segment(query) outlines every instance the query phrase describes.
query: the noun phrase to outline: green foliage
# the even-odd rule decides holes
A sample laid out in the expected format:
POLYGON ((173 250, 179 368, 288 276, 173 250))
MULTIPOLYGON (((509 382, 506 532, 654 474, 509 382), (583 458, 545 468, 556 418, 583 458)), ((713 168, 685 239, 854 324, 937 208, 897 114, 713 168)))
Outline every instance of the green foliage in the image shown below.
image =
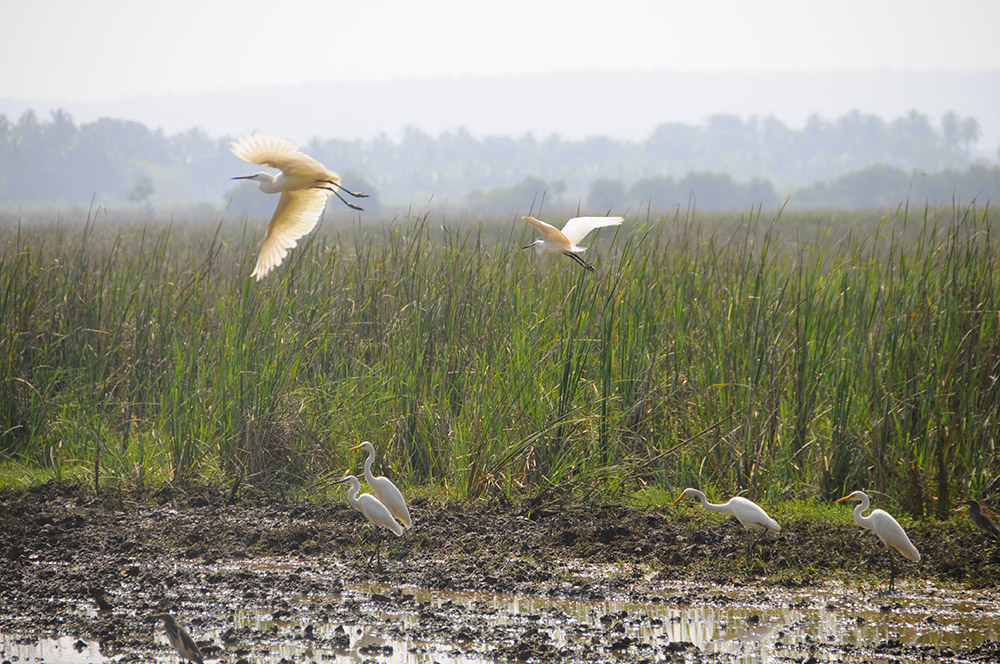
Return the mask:
POLYGON ((518 219, 462 230, 421 219, 313 233, 263 282, 249 280, 257 238, 245 228, 68 227, 31 231, 0 229, 0 454, 15 475, 62 476, 88 467, 99 483, 243 479, 252 482, 302 485, 361 465, 348 448, 367 438, 379 449, 380 469, 403 485, 431 486, 460 497, 498 494, 539 499, 672 494, 690 484, 722 497, 739 491, 756 499, 828 500, 856 487, 883 492, 912 515, 947 514, 952 498, 981 488, 997 472, 1000 403, 1000 284, 994 223, 987 209, 968 208, 887 215, 754 214, 742 217, 633 219, 588 241, 597 272, 589 274, 561 257, 542 258, 518 250, 532 235, 518 219))

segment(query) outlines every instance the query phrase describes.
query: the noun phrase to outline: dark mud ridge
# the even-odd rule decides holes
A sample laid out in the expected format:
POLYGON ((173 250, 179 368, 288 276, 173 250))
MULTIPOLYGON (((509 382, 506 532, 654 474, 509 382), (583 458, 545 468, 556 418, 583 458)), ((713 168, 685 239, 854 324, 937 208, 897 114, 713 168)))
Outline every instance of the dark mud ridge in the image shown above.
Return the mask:
MULTIPOLYGON (((510 661, 734 661, 730 655, 703 652, 694 644, 662 637, 662 619, 640 610, 567 621, 555 600, 618 601, 639 605, 712 606, 740 603, 758 607, 783 606, 791 593, 811 590, 827 598, 835 585, 877 602, 875 590, 885 582, 886 550, 873 534, 860 531, 848 518, 839 526, 783 519, 780 535, 768 535, 748 563, 742 527, 690 505, 657 512, 614 506, 527 508, 519 505, 412 502, 415 527, 391 543, 381 568, 366 564, 372 530, 362 516, 341 502, 317 503, 246 491, 234 505, 225 492, 206 488, 183 491, 168 488, 138 499, 92 493, 72 485, 51 483, 25 492, 0 493, 0 634, 69 636, 100 645, 100 653, 123 662, 165 657, 165 645, 154 641, 151 613, 171 611, 197 635, 210 631, 219 637, 201 641, 207 657, 229 662, 257 661, 276 640, 339 652, 351 649, 374 661, 392 656, 393 630, 400 631, 398 616, 407 615, 406 637, 411 641, 450 644, 452 656, 510 661), (512 612, 498 622, 498 606, 474 598, 467 602, 429 602, 425 591, 497 593, 535 598, 546 608, 512 612), (361 623, 389 637, 358 646, 361 623), (272 623, 260 628, 261 615, 272 623)), ((908 529, 923 558, 918 565, 898 560, 899 584, 971 590, 994 598, 1000 574, 1000 552, 963 524, 927 522, 908 529)), ((828 643, 783 644, 801 662, 829 659, 1000 661, 1000 644, 991 639, 967 646, 913 645, 889 638, 862 644, 828 643)), ((780 630, 773 640, 782 649, 780 630)))

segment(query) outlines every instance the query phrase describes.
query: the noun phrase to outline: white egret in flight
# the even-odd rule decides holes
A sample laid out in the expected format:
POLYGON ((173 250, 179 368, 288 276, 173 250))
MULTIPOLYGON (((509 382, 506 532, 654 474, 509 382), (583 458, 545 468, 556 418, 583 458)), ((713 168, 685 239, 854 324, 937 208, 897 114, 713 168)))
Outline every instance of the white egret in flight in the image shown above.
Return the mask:
POLYGON ((391 480, 384 476, 374 476, 371 469, 375 454, 374 446, 369 441, 365 441, 351 449, 352 451, 360 449, 367 451, 368 456, 364 464, 364 474, 366 481, 373 490, 379 501, 387 507, 391 514, 407 528, 412 528, 412 520, 405 499, 400 491, 391 480))
MULTIPOLYGON (((360 490, 360 482, 354 475, 347 475, 337 483, 349 483, 350 487, 347 495, 348 501, 352 507, 362 513, 376 529, 377 538, 375 551, 368 561, 369 566, 372 559, 378 556, 382 537, 380 527, 392 531, 397 537, 402 535, 403 531, 402 527, 393 517, 384 504, 371 494, 367 493, 357 495, 360 490)), ((376 566, 382 566, 379 559, 376 566)))
POLYGON ((780 525, 764 511, 759 505, 743 497, 734 497, 723 504, 715 504, 708 502, 704 492, 691 488, 686 488, 672 504, 677 505, 685 496, 693 496, 698 498, 703 506, 711 511, 726 513, 734 515, 747 531, 747 557, 749 557, 753 542, 752 537, 752 531, 762 531, 758 541, 769 531, 780 532, 780 525))
POLYGON ((303 153, 292 143, 284 138, 255 133, 241 136, 232 142, 230 148, 234 155, 250 163, 265 165, 282 170, 279 175, 263 172, 232 178, 253 180, 259 183, 259 188, 266 193, 281 193, 278 204, 268 225, 255 268, 251 275, 259 281, 282 262, 290 249, 316 226, 331 191, 350 208, 361 210, 360 206, 348 202, 340 195, 340 191, 361 199, 368 195, 347 190, 340 184, 341 178, 314 159, 303 153))
POLYGON ((152 615, 153 620, 162 620, 164 625, 167 638, 170 643, 180 655, 182 659, 199 664, 203 664, 203 657, 198 647, 187 631, 178 625, 175 619, 172 615, 165 613, 152 615))
POLYGON ((561 230, 532 216, 523 216, 522 219, 537 228, 544 237, 522 248, 527 249, 535 246, 538 255, 542 256, 550 254, 562 254, 567 256, 589 271, 594 271, 593 266, 586 262, 578 255, 584 252, 586 248, 578 245, 590 232, 597 228, 620 225, 624 221, 623 217, 577 217, 569 219, 561 230))
POLYGON ((920 554, 911 542, 903 529, 891 515, 880 509, 874 509, 867 518, 861 514, 870 507, 870 499, 863 491, 855 491, 850 494, 839 499, 835 502, 856 501, 860 503, 853 509, 853 516, 856 523, 863 528, 871 530, 880 538, 887 547, 890 561, 890 572, 889 591, 894 590, 895 564, 892 549, 894 548, 907 558, 915 562, 919 562, 920 554))

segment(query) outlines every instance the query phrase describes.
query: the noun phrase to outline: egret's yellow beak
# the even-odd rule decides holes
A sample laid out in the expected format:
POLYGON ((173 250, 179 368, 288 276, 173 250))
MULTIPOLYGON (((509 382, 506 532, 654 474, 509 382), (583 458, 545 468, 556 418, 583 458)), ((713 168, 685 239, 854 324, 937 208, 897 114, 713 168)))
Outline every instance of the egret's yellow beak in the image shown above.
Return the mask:
POLYGON ((847 496, 845 496, 835 501, 836 503, 840 503, 846 501, 852 497, 849 495, 847 496))
POLYGON ((672 502, 671 505, 675 505, 679 502, 680 502, 683 497, 683 493, 682 495, 672 502))

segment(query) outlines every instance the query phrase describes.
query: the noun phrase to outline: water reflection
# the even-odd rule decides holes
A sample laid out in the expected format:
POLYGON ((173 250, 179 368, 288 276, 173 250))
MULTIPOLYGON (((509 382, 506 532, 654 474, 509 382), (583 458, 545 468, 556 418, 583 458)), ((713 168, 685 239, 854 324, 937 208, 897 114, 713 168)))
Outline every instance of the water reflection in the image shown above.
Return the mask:
MULTIPOLYGON (((383 586, 350 586, 319 608, 303 598, 302 609, 264 611, 247 608, 228 615, 219 630, 191 629, 198 641, 210 640, 218 648, 209 661, 361 662, 468 664, 495 661, 497 644, 512 645, 533 637, 556 648, 581 649, 600 642, 608 658, 615 653, 652 654, 652 662, 690 642, 705 654, 725 655, 725 661, 746 663, 802 659, 826 644, 824 659, 837 658, 835 645, 871 647, 881 643, 966 648, 1000 638, 1000 612, 997 605, 970 592, 942 592, 929 585, 888 599, 862 598, 835 585, 825 591, 746 599, 739 590, 678 585, 673 600, 655 602, 555 600, 535 597, 415 590, 398 591, 383 586), (699 597, 698 602, 675 601, 679 597, 699 597)), ((107 662, 95 643, 83 643, 72 637, 38 639, 0 632, 0 656, 9 662, 107 662)), ((135 657, 132 661, 177 661, 160 631, 156 632, 157 656, 135 657)), ((908 661, 886 656, 886 661, 908 661)))

